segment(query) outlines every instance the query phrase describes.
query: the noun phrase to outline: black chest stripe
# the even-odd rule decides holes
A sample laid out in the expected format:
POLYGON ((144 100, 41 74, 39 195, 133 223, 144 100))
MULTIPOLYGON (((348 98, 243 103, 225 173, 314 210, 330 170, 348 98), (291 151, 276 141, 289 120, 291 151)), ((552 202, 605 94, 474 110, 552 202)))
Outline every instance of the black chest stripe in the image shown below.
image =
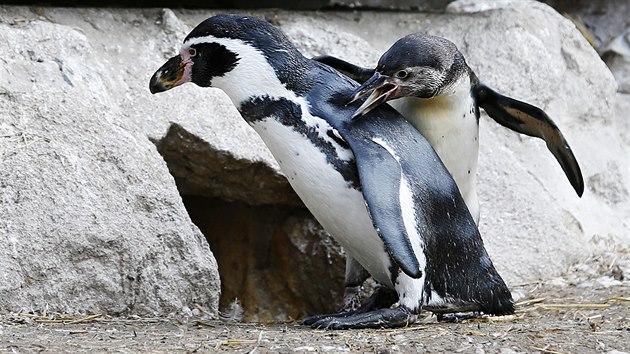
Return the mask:
MULTIPOLYGON (((280 123, 293 129, 302 135, 325 154, 328 163, 332 165, 343 177, 346 182, 354 189, 361 190, 356 165, 354 159, 346 160, 341 159, 337 154, 336 147, 329 141, 322 139, 315 127, 308 126, 302 118, 302 108, 296 103, 284 98, 272 98, 265 96, 263 97, 255 97, 241 104, 239 110, 244 119, 250 124, 266 119, 271 117, 280 123)), ((342 149, 346 150, 350 150, 348 144, 342 139, 336 136, 331 127, 328 131, 328 135, 337 142, 342 149)), ((308 158, 308 156, 304 156, 300 158, 308 158)))

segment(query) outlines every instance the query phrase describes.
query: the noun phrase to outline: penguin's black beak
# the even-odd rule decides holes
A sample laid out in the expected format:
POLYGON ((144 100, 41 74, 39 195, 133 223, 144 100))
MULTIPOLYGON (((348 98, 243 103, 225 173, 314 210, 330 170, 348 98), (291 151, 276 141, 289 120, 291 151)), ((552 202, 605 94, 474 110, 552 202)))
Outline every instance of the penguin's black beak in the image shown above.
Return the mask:
POLYGON ((183 61, 181 56, 178 55, 171 58, 161 67, 155 72, 150 81, 149 87, 152 94, 170 90, 170 89, 190 81, 190 75, 192 63, 191 61, 183 61))
POLYGON ((371 94, 355 112, 352 117, 353 120, 367 113, 379 105, 392 98, 392 96, 398 91, 399 85, 390 81, 388 76, 384 76, 377 72, 374 72, 373 76, 355 90, 351 95, 351 97, 347 104, 351 104, 362 97, 371 92, 371 94))

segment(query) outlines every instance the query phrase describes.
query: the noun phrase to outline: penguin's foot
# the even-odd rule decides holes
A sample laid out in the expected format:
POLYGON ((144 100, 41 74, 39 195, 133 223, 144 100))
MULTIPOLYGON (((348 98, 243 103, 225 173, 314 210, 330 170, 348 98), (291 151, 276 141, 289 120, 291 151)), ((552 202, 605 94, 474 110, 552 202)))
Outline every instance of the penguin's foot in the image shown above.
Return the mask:
POLYGON ((311 328, 322 329, 331 329, 335 330, 346 329, 377 328, 394 328, 403 327, 415 322, 417 317, 404 307, 400 306, 395 308, 387 308, 361 313, 357 313, 343 317, 325 317, 311 324, 311 328))
POLYGON ((342 318, 374 311, 381 309, 388 308, 398 301, 398 296, 395 291, 381 286, 376 289, 363 305, 355 309, 351 309, 347 308, 347 305, 353 305, 347 303, 344 295, 344 306, 339 313, 333 314, 328 314, 316 315, 305 318, 302 322, 303 325, 311 325, 325 318, 342 318))
POLYGON ((310 316, 305 318, 301 323, 303 325, 311 325, 311 326, 315 323, 327 318, 341 318, 351 316, 358 313, 355 309, 354 311, 342 311, 338 313, 334 314, 323 314, 310 316))
POLYGON ((489 316, 485 314, 478 312, 474 312, 470 313, 436 313, 438 322, 451 323, 458 323, 464 321, 464 320, 489 318, 489 316))

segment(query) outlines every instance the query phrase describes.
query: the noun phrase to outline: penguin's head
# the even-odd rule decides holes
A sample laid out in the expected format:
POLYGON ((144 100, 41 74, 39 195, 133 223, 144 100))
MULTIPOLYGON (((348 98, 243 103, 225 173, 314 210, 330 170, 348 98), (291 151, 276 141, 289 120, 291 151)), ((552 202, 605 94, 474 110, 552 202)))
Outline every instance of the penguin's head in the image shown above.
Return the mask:
POLYGON ((264 20, 247 16, 225 14, 211 17, 202 22, 186 37, 178 55, 171 58, 155 72, 150 81, 149 87, 152 94, 165 91, 191 81, 201 87, 216 87, 224 90, 238 108, 242 101, 267 91, 275 85, 280 85, 283 78, 279 73, 292 72, 285 68, 304 59, 282 32, 264 20))
POLYGON ((377 106, 387 101, 398 98, 411 96, 420 98, 429 99, 449 92, 454 83, 463 75, 468 75, 468 67, 462 55, 454 44, 444 38, 420 34, 412 34, 398 40, 390 49, 381 56, 373 76, 355 90, 351 95, 350 103, 366 95, 372 93, 355 113, 355 117, 365 114, 377 106))

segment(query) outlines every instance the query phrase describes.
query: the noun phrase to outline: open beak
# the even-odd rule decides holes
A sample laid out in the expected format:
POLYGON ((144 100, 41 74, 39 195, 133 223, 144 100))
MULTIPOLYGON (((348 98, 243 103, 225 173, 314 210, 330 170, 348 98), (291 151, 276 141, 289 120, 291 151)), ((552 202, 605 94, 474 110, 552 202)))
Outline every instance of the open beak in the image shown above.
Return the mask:
POLYGON ((181 56, 178 55, 171 58, 161 67, 155 72, 150 81, 150 92, 153 94, 165 91, 190 81, 190 74, 192 62, 190 61, 183 61, 181 56))
POLYGON ((351 118, 354 119, 367 113, 379 105, 390 99, 398 90, 398 84, 389 81, 389 77, 384 76, 377 72, 375 72, 373 76, 364 83, 353 92, 351 98, 347 104, 351 104, 360 98, 371 92, 371 94, 359 108, 355 112, 351 118))

